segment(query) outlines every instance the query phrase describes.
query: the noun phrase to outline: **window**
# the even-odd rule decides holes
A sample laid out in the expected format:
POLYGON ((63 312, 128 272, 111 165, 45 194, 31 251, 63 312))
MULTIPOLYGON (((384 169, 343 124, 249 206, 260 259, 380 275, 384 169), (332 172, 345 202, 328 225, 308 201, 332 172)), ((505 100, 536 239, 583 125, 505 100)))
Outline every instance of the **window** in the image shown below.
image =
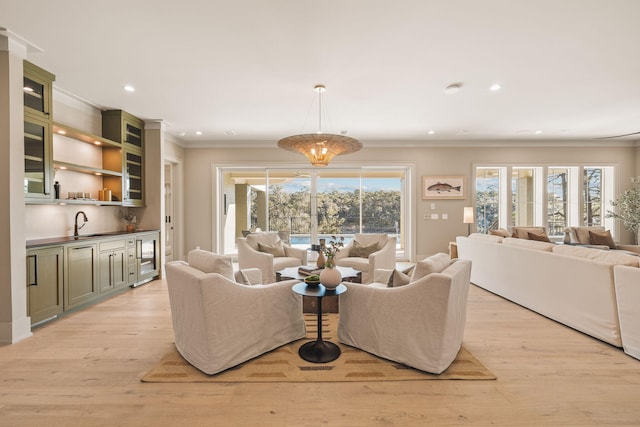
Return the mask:
POLYGON ((386 233, 397 237, 399 257, 405 252, 408 243, 406 237, 407 211, 407 184, 408 168, 367 167, 346 169, 283 169, 273 168, 263 169, 219 168, 218 181, 223 185, 219 204, 224 204, 224 213, 221 220, 221 237, 223 241, 219 246, 228 254, 235 254, 235 238, 242 236, 242 230, 253 230, 258 227, 265 231, 289 231, 292 244, 307 248, 320 238, 328 238, 332 235, 344 236, 346 242, 350 241, 355 233, 386 233))
POLYGON ((500 212, 500 184, 501 172, 500 168, 488 168, 478 167, 476 170, 476 212, 477 230, 481 233, 486 233, 490 230, 499 228, 500 212))
POLYGON ((583 191, 583 224, 587 226, 602 226, 602 194, 603 190, 602 183, 602 168, 584 168, 583 191))
MULTIPOLYGON (((563 234, 565 229, 568 225, 569 181, 569 172, 568 168, 549 168, 547 176, 547 196, 548 200, 547 207, 547 233, 552 236, 558 236, 563 234)), ((526 224, 530 226, 535 224, 526 224)))
POLYGON ((567 226, 603 226, 615 233, 613 220, 603 217, 603 200, 612 200, 614 192, 614 166, 543 166, 539 165, 519 166, 475 166, 475 197, 477 226, 478 232, 488 233, 489 230, 500 227, 505 228, 513 226, 545 226, 550 237, 562 237, 567 226), (506 177, 510 177, 509 184, 506 177))

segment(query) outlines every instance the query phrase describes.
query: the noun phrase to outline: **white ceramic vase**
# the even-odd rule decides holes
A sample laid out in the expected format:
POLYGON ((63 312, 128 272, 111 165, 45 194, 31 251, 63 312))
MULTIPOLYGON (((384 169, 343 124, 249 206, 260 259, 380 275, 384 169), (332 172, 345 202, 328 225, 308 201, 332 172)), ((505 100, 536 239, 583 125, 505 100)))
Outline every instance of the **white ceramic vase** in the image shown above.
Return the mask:
POLYGON ((341 273, 337 269, 333 268, 325 267, 320 274, 320 280, 321 284, 325 286, 328 290, 332 290, 336 288, 341 282, 342 278, 341 273))

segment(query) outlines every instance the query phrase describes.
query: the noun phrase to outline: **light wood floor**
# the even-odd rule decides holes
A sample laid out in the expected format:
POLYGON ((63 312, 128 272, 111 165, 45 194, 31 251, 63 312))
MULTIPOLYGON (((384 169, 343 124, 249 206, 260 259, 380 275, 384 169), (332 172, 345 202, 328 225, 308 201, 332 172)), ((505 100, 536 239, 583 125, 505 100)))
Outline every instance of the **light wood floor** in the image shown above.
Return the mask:
POLYGON ((140 382, 140 377, 155 364, 172 344, 172 333, 166 283, 156 281, 36 329, 33 337, 16 344, 0 348, 0 426, 79 425, 286 426, 349 426, 464 425, 531 426, 640 425, 640 362, 626 355, 622 351, 549 320, 473 286, 470 292, 467 324, 464 345, 499 378, 495 381, 434 381, 414 382, 235 384, 154 384, 140 382))

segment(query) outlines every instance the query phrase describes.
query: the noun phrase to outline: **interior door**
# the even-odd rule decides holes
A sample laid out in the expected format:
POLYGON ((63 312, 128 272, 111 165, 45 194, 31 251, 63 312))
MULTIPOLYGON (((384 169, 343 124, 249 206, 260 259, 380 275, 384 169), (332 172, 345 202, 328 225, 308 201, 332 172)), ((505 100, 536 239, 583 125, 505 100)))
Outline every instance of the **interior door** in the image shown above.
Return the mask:
POLYGON ((164 187, 165 191, 165 237, 164 248, 165 262, 169 262, 174 260, 174 220, 175 222, 174 213, 174 199, 173 195, 175 166, 169 162, 164 164, 165 171, 164 175, 165 179, 164 187))

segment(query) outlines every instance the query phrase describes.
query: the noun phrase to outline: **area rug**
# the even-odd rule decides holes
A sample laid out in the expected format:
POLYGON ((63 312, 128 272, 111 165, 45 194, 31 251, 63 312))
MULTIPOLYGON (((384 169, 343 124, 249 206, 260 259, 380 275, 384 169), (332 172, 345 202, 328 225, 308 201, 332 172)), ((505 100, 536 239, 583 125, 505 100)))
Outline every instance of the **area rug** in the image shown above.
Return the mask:
POLYGON ((317 364, 305 361, 299 357, 298 350, 301 345, 317 336, 317 315, 305 314, 307 329, 307 337, 276 349, 223 372, 213 375, 204 374, 184 360, 174 346, 165 354, 159 363, 142 377, 143 382, 183 383, 194 382, 225 382, 229 383, 248 382, 345 382, 368 381, 409 381, 432 380, 492 380, 497 379, 485 366, 463 347, 450 367, 440 375, 431 374, 375 356, 355 348, 339 344, 336 335, 339 314, 327 313, 322 316, 323 339, 338 344, 342 352, 337 360, 323 364, 317 364))

